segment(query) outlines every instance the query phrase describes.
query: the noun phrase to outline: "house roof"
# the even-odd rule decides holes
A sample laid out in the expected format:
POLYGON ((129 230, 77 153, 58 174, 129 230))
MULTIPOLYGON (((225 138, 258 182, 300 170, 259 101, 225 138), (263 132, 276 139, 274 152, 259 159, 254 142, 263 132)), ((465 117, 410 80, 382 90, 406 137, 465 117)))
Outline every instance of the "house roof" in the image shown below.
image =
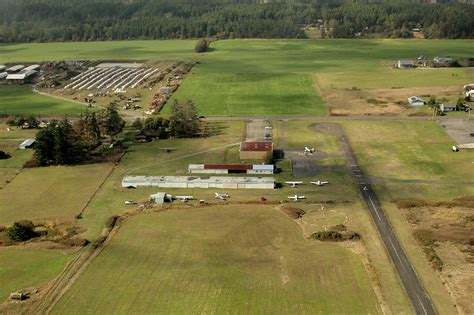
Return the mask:
POLYGON ((399 60, 399 64, 404 65, 414 65, 414 62, 411 60, 399 60))
POLYGON ((443 103, 442 105, 444 108, 449 107, 454 107, 452 108, 456 107, 456 105, 452 103, 448 103, 450 102, 446 103, 443 103))
POLYGON ((242 142, 240 146, 240 150, 243 151, 262 151, 269 152, 273 150, 273 146, 272 142, 242 142))

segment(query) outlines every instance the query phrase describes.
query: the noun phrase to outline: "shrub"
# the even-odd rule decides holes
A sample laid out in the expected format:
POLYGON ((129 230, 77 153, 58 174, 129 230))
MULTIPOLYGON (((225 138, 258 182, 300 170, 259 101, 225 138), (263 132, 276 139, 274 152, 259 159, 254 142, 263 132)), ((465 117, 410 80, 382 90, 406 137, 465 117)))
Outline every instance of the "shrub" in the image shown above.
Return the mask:
POLYGON ((200 53, 206 52, 208 49, 208 44, 206 40, 204 39, 199 39, 195 47, 195 52, 200 53))
POLYGON ((24 221, 20 221, 16 222, 10 227, 6 230, 6 234, 9 239, 13 241, 21 242, 22 241, 26 241, 36 236, 36 234, 34 231, 34 226, 33 222, 26 220, 22 220, 24 221))

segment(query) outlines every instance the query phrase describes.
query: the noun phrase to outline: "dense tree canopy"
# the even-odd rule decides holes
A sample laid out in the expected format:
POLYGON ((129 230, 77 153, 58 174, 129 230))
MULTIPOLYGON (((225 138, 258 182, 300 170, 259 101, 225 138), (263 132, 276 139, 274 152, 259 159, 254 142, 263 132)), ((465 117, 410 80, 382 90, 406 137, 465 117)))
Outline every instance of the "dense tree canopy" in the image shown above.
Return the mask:
POLYGON ((437 38, 474 38, 473 0, 446 0, 433 4, 426 0, 189 0, 185 1, 163 0, 82 0, 1 0, 0 5, 0 41, 7 42, 100 40, 131 39, 208 38, 304 38, 303 25, 325 24, 328 37, 351 37, 360 32, 372 32, 381 33, 387 36, 405 36, 410 28, 422 28, 428 37, 437 38))

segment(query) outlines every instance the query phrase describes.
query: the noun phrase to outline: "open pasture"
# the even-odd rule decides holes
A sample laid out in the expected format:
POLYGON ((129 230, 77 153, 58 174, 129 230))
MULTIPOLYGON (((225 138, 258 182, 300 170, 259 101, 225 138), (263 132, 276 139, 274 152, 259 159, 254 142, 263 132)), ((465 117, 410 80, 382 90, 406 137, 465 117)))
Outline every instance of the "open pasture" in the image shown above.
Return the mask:
POLYGON ((112 164, 94 164, 90 165, 67 167, 48 167, 29 169, 24 169, 8 184, 0 190, 0 224, 10 225, 15 221, 24 219, 33 220, 48 219, 73 220, 74 218, 87 203, 110 170, 112 164))
POLYGON ((64 100, 38 94, 32 91, 31 86, 10 86, 0 86, 0 114, 14 114, 33 115, 41 117, 43 115, 79 115, 81 111, 81 105, 64 100))
MULTIPOLYGON (((415 58, 422 54, 427 58, 446 55, 460 57, 470 56, 472 52, 472 40, 274 40, 226 40, 212 43, 210 52, 196 56, 193 51, 195 40, 171 41, 120 41, 114 42, 15 44, 0 46, 0 55, 8 56, 7 61, 35 61, 57 59, 156 60, 181 60, 196 57, 200 63, 193 69, 173 98, 183 99, 190 98, 196 101, 202 115, 254 115, 258 116, 273 115, 305 115, 318 116, 328 114, 317 88, 316 83, 323 89, 349 89, 354 87, 367 89, 401 87, 436 87, 461 86, 474 79, 473 68, 397 70, 391 67, 399 59, 415 58)), ((165 106, 164 113, 169 113, 169 106, 165 106)))
POLYGON ((30 287, 42 285, 54 278, 65 266, 71 256, 55 251, 50 250, 32 249, 4 248, 0 248, 0 305, 9 295, 9 294, 18 290, 30 287))
POLYGON ((99 313, 186 313, 190 312, 225 313, 233 312, 242 313, 379 313, 380 309, 366 272, 360 260, 348 251, 337 246, 305 240, 299 227, 281 212, 268 206, 234 206, 176 210, 140 216, 126 221, 113 240, 91 264, 53 310, 55 314, 88 312, 99 313), (89 285, 95 282, 94 289, 89 285))

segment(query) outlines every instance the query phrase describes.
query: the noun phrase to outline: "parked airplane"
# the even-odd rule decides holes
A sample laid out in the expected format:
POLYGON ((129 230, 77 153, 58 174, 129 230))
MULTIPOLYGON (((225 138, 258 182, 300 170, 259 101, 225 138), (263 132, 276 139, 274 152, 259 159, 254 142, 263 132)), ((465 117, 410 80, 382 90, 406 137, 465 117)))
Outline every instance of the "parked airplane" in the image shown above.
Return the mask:
POLYGON ((315 149, 314 148, 310 148, 305 146, 304 149, 304 153, 306 154, 310 153, 314 153, 315 151, 315 149))
POLYGON ((301 181, 287 181, 285 183, 287 184, 291 184, 291 187, 294 188, 301 184, 303 184, 303 182, 301 181))
POLYGON ((305 196, 301 196, 296 195, 292 196, 288 196, 288 199, 293 199, 291 200, 297 201, 301 199, 306 199, 305 196))
POLYGON ((220 194, 216 192, 215 195, 215 199, 225 200, 230 197, 228 193, 222 194, 220 194))
POLYGON ((322 186, 329 183, 328 181, 322 181, 318 180, 314 182, 310 182, 310 183, 318 186, 322 186))
POLYGON ((182 202, 186 202, 195 198, 192 196, 176 196, 176 199, 180 200, 182 202))

